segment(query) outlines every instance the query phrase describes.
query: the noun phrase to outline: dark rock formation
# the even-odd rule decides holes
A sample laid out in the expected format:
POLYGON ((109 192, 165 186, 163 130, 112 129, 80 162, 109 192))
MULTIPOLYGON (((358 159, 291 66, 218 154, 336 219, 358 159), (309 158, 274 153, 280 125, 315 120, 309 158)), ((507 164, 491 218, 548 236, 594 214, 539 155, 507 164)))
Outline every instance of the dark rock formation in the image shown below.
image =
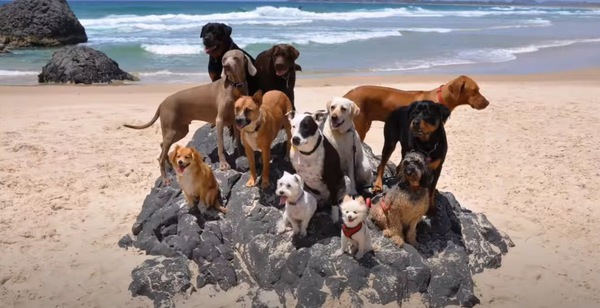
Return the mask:
POLYGON ((41 46, 45 47, 66 45, 87 42, 87 36, 84 28, 73 13, 66 0, 16 0, 0 7, 0 42, 15 48, 41 46))
POLYGON ((118 80, 128 80, 135 81, 139 79, 120 69, 118 63, 111 59, 105 54, 101 52, 85 46, 69 46, 56 51, 52 56, 51 60, 43 67, 42 71, 38 76, 39 83, 81 83, 85 84, 100 83, 109 83, 118 80))
POLYGON ((5 44, 0 43, 0 54, 7 53, 9 53, 9 51, 5 44))
MULTIPOLYGON (((498 268, 512 241, 493 227, 483 214, 477 214, 461 207, 450 192, 437 195, 437 215, 433 219, 421 222, 418 227, 418 248, 407 245, 400 249, 388 239, 369 220, 368 225, 375 245, 380 247, 376 253, 367 253, 362 260, 356 260, 351 256, 331 257, 340 245, 340 228, 331 223, 327 208, 317 211, 308 228, 308 236, 290 238, 290 232, 276 234, 276 225, 283 214, 274 195, 275 183, 285 169, 291 172, 291 166, 283 159, 284 147, 282 132, 272 148, 274 156, 271 166, 271 188, 264 192, 257 188, 244 187, 249 174, 231 170, 227 172, 216 171, 229 212, 225 218, 219 218, 212 210, 202 214, 195 210, 188 210, 177 187, 154 187, 144 202, 142 210, 133 228, 133 245, 153 255, 185 256, 198 264, 200 271, 196 282, 198 288, 211 284, 225 290, 242 281, 251 286, 250 297, 254 306, 269 307, 274 303, 264 303, 262 294, 278 294, 281 304, 294 297, 297 307, 319 307, 342 298, 349 299, 352 306, 366 306, 370 304, 399 304, 414 293, 422 293, 429 306, 440 307, 451 305, 472 306, 480 302, 474 294, 472 275, 488 268, 498 268)), ((197 147, 205 156, 208 163, 217 163, 215 132, 208 125, 197 131, 189 146, 197 147)), ((367 146, 367 155, 376 167, 378 160, 367 146)), ((232 154, 234 148, 230 138, 226 136, 226 149, 232 154)), ((394 166, 390 163, 385 174, 389 184, 394 166)), ((228 159, 233 166, 242 160, 229 154, 228 159)), ((131 242, 128 234, 119 243, 124 246, 131 242)))

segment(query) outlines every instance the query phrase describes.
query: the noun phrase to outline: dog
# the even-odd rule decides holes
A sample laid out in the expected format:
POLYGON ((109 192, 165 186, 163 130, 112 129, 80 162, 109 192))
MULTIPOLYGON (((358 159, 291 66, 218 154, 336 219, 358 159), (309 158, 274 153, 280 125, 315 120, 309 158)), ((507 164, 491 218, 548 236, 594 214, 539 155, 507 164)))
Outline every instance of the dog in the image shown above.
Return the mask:
POLYGON ((284 92, 288 97, 292 103, 292 107, 295 111, 295 103, 294 90, 296 78, 296 71, 302 71, 301 66, 295 63, 300 54, 298 50, 291 45, 287 44, 278 44, 262 52, 257 56, 255 65, 258 72, 257 76, 259 87, 264 92, 272 90, 278 90, 284 92))
POLYGON ((339 210, 338 205, 344 196, 346 189, 342 171, 340 165, 340 158, 338 153, 330 142, 323 135, 319 127, 323 124, 327 114, 325 111, 318 111, 314 113, 300 113, 293 111, 287 114, 291 124, 292 136, 292 146, 290 150, 290 159, 295 170, 302 178, 304 182, 305 189, 313 193, 313 194, 321 204, 328 203, 331 205, 331 215, 334 223, 339 222, 339 210))
MULTIPOLYGON (((256 70, 251 61, 244 53, 238 50, 229 50, 223 57, 223 64, 225 77, 209 84, 195 87, 180 91, 167 97, 158 107, 153 118, 148 123, 138 126, 125 123, 125 127, 136 129, 144 129, 152 125, 160 117, 161 128, 163 140, 161 144, 162 150, 158 160, 163 181, 166 185, 170 184, 165 171, 164 164, 167 159, 167 154, 172 144, 184 138, 189 131, 189 125, 193 119, 216 124, 217 130, 219 164, 222 170, 231 168, 224 157, 223 127, 234 125, 234 113, 235 93, 248 93, 248 88, 246 80, 246 70, 251 75, 256 75, 256 70)), ((237 130, 236 135, 239 144, 241 144, 237 130)))
POLYGON ((341 248, 335 252, 333 256, 340 256, 351 246, 357 249, 355 256, 356 259, 361 259, 365 253, 373 250, 369 231, 365 221, 368 216, 369 210, 364 198, 360 195, 356 196, 346 195, 340 205, 343 221, 341 235, 341 248))
POLYGON ((357 193, 357 187, 362 188, 367 185, 371 184, 373 176, 372 171, 372 167, 364 152, 361 141, 354 127, 353 118, 361 112, 356 104, 350 100, 342 97, 334 97, 331 101, 327 103, 327 111, 330 113, 325 122, 323 133, 339 154, 342 172, 349 177, 351 182, 348 193, 352 195, 357 193))
POLYGON ((422 153, 414 151, 408 152, 399 165, 397 176, 399 181, 386 195, 381 198, 377 204, 373 204, 370 213, 370 217, 377 226, 383 230, 383 235, 390 238, 401 248, 405 241, 414 246, 417 244, 416 239, 416 227, 429 208, 429 187, 433 178, 427 162, 426 156, 422 153))
POLYGON ((254 151, 260 151, 262 155, 262 188, 265 189, 269 186, 270 180, 270 169, 271 147, 272 142, 276 137, 281 128, 284 128, 287 136, 287 142, 286 155, 289 155, 291 132, 291 128, 287 113, 292 110, 291 102, 283 92, 275 90, 267 92, 263 95, 262 91, 258 90, 252 97, 248 96, 241 96, 235 103, 234 109, 236 126, 240 131, 246 155, 249 161, 251 176, 245 186, 254 186, 256 182, 256 169, 254 155, 254 151))
POLYGON ((297 174, 291 174, 285 171, 283 176, 278 180, 276 194, 280 196, 280 205, 284 203, 285 207, 282 219, 279 223, 276 232, 281 233, 285 232, 286 223, 292 225, 293 235, 299 234, 301 236, 306 236, 308 225, 317 208, 317 200, 312 194, 304 190, 304 184, 301 177, 297 174))
POLYGON ((448 148, 444 124, 450 115, 450 111, 445 105, 437 104, 432 101, 417 101, 406 107, 401 107, 392 113, 385 123, 384 128, 384 145, 382 151, 382 155, 381 162, 377 170, 377 177, 372 191, 379 192, 382 190, 382 179, 384 170, 387 163, 398 142, 400 142, 402 159, 404 159, 407 153, 411 151, 417 151, 424 154, 429 167, 434 177, 428 187, 430 196, 429 216, 433 215, 435 211, 435 188, 441 172, 448 148))
POLYGON ((199 200, 209 208, 213 208, 225 214, 228 211, 221 205, 219 185, 209 165, 204 162, 201 154, 195 148, 182 147, 176 144, 175 148, 169 156, 170 161, 175 168, 178 182, 184 194, 185 199, 189 208, 194 207, 199 200))
POLYGON ((364 141, 366 134, 369 130, 373 121, 386 121, 387 117, 396 109, 403 106, 407 106, 415 101, 422 100, 430 100, 446 106, 451 112, 457 107, 461 105, 469 105, 473 108, 479 110, 484 109, 489 105, 489 101, 480 93, 480 88, 474 80, 466 76, 462 75, 441 86, 429 91, 404 91, 388 87, 374 86, 361 86, 353 89, 344 95, 344 97, 354 101, 361 110, 360 114, 354 118, 355 127, 360 137, 361 141, 364 141))

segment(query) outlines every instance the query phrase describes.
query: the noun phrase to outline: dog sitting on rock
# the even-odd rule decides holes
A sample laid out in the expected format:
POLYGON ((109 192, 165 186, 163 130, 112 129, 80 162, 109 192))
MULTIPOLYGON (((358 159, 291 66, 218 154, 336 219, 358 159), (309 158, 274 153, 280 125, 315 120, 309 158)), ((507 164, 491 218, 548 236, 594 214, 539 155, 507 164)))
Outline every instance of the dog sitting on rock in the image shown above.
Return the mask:
POLYGON ((416 226, 421 220, 423 215, 427 212, 429 205, 429 187, 433 177, 432 173, 428 165, 425 155, 417 151, 413 151, 406 154, 406 155, 397 168, 399 181, 392 189, 375 204, 373 204, 370 214, 371 218, 376 225, 383 230, 383 235, 390 238, 401 248, 405 241, 414 246, 417 244, 416 239, 416 226))
POLYGON ((339 256, 348 250, 348 248, 352 247, 352 254, 356 250, 355 259, 361 259, 365 253, 373 250, 370 233, 365 221, 369 213, 369 209, 365 199, 361 196, 356 196, 346 195, 340 205, 342 220, 343 221, 341 235, 341 246, 339 250, 335 252, 334 256, 339 256))
POLYGON ((283 176, 278 180, 276 193, 280 198, 280 204, 284 204, 285 208, 282 219, 277 226, 277 232, 281 233, 285 232, 286 225, 291 224, 293 232, 292 235, 306 236, 308 225, 317 208, 317 200, 312 194, 304 190, 304 184, 301 177, 297 174, 291 174, 284 171, 283 176))

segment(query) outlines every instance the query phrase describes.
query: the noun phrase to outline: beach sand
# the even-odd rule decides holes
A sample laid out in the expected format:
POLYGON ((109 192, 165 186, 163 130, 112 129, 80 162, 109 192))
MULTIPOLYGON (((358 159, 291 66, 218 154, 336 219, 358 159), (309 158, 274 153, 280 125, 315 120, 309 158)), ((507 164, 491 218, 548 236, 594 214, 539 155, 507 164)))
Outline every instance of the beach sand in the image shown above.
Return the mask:
MULTIPOLYGON (((132 130, 121 127, 124 122, 144 123, 151 118, 158 104, 168 95, 191 85, 126 85, 122 86, 0 86, 0 302, 2 307, 151 307, 153 302, 146 298, 132 298, 128 288, 131 270, 148 257, 139 251, 118 249, 116 242, 130 230, 144 198, 159 175, 157 160, 161 137, 158 123, 146 130, 132 130)), ((598 108, 600 93, 600 72, 595 70, 581 72, 530 76, 476 76, 484 95, 492 102, 486 110, 478 111, 464 106, 456 109, 447 124, 449 150, 438 188, 453 193, 464 207, 485 214, 495 226, 509 235, 516 244, 503 259, 502 267, 475 276, 477 293, 484 307, 595 307, 600 306, 600 208, 600 114, 598 108)), ((298 110, 320 110, 332 96, 340 96, 357 84, 381 84, 404 89, 431 89, 452 78, 448 76, 399 76, 299 80, 296 92, 298 110)), ((210 300, 212 306, 238 306, 236 300, 244 295, 244 285, 229 292, 216 292, 208 286, 179 303, 192 307, 210 300)), ((366 140, 376 153, 381 152, 383 123, 375 123, 366 140)), ((191 133, 178 144, 184 145, 192 137, 191 133)), ((194 121, 191 132, 203 124, 194 121)), ((399 147, 391 160, 398 162, 399 147)))

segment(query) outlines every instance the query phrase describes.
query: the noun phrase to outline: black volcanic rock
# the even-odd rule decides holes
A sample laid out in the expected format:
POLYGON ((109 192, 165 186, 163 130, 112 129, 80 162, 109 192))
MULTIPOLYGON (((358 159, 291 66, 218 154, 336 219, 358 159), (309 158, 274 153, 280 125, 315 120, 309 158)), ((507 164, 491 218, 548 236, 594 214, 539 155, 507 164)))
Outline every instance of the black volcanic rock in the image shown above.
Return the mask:
MULTIPOLYGON (((473 306, 480 302, 474 293, 473 275, 486 269, 499 267, 503 256, 513 244, 508 237, 496 230, 483 214, 477 214, 461 207, 451 193, 439 193, 436 199, 437 215, 430 220, 422 221, 417 228, 418 247, 407 245, 400 249, 383 235, 373 223, 367 222, 374 245, 379 247, 376 252, 367 253, 363 259, 356 260, 348 254, 338 257, 331 256, 340 246, 340 227, 331 222, 328 209, 319 209, 309 224, 307 238, 290 237, 290 231, 283 234, 276 234, 276 226, 283 214, 274 195, 275 183, 284 170, 292 171, 292 166, 283 158, 284 135, 281 131, 272 148, 271 186, 265 193, 257 187, 247 188, 245 184, 249 176, 247 172, 214 170, 219 180, 228 211, 224 218, 209 210, 201 214, 196 210, 187 210, 178 186, 154 187, 146 199, 134 227, 133 245, 153 255, 184 256, 198 264, 199 272, 196 281, 198 289, 210 284, 226 290, 242 282, 251 287, 247 296, 255 307, 270 307, 287 303, 293 297, 296 307, 318 307, 337 301, 341 298, 348 299, 350 306, 400 305, 414 293, 421 293, 430 307, 442 307, 450 305, 473 306), (280 303, 272 303, 274 293, 280 303)), ((189 145, 198 148, 210 163, 217 163, 215 131, 207 125, 197 131, 189 145)), ((230 138, 225 136, 229 163, 239 161, 230 138)), ((396 167, 391 163, 385 171, 386 185, 393 184, 392 172, 396 167)), ((367 146, 367 155, 375 167, 379 160, 367 146)), ((130 242, 126 236, 120 243, 130 242)))
POLYGON ((55 52, 49 62, 42 68, 42 72, 38 76, 38 83, 76 83, 74 84, 110 83, 117 80, 124 80, 137 81, 137 78, 120 69, 118 63, 111 59, 105 54, 101 52, 85 46, 69 46, 61 49, 55 52))
POLYGON ((84 28, 73 13, 66 0, 16 0, 0 7, 0 43, 3 43, 13 48, 32 47, 39 46, 43 47, 58 46, 87 42, 88 39, 84 28))

